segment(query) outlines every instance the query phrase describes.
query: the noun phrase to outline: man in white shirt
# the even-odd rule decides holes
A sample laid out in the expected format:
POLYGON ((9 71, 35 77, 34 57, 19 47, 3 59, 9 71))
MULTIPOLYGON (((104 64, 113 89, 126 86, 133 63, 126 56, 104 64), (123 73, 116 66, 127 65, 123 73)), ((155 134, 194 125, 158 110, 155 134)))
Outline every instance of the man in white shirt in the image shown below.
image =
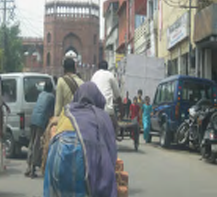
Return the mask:
POLYGON ((91 81, 95 83, 105 98, 106 99, 106 103, 105 110, 110 116, 112 120, 115 129, 117 132, 117 120, 115 116, 114 105, 113 100, 121 101, 121 99, 120 92, 118 87, 117 82, 113 74, 109 71, 108 70, 108 63, 105 61, 103 61, 99 63, 99 69, 93 76, 91 80, 91 81))

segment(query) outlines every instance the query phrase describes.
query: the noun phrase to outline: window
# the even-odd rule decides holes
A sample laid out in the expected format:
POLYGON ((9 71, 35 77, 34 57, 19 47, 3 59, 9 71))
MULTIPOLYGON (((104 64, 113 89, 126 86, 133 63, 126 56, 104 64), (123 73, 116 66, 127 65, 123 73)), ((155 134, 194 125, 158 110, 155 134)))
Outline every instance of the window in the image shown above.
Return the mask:
POLYGON ((47 63, 46 61, 48 67, 49 65, 50 67, 50 53, 47 53, 47 63))
POLYGON ((51 41, 51 34, 49 32, 47 35, 47 43, 50 43, 51 41))
POLYGON ((16 102, 17 98, 17 87, 16 83, 17 84, 15 79, 6 79, 2 81, 2 94, 3 98, 6 103, 12 103, 16 102))
POLYGON ((158 87, 155 99, 155 104, 166 103, 173 102, 174 100, 175 84, 177 83, 174 81, 166 83, 165 83, 161 85, 158 87))
POLYGON ((42 90, 43 92, 44 86, 46 81, 51 81, 51 79, 46 77, 25 77, 24 80, 24 90, 25 98, 26 102, 36 102, 39 94, 42 90))
POLYGON ((190 82, 184 82, 183 87, 182 96, 182 100, 191 101, 189 102, 195 103, 199 101, 199 100, 203 98, 206 99, 212 99, 212 86, 207 84, 197 83, 192 82, 188 81, 190 82))

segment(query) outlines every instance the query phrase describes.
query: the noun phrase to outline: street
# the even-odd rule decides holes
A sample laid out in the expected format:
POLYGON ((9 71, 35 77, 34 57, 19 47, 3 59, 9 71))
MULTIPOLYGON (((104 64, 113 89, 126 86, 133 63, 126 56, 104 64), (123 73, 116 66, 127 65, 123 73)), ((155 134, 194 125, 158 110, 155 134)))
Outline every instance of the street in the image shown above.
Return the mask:
MULTIPOLYGON (((159 147, 157 143, 146 145, 141 138, 141 144, 139 148, 139 152, 134 152, 132 141, 128 140, 122 142, 118 144, 119 152, 119 157, 124 160, 124 165, 125 169, 129 174, 129 197, 205 197, 213 197, 217 196, 216 177, 217 179, 217 165, 212 165, 200 160, 200 156, 196 153, 191 153, 186 150, 178 150, 175 148, 171 150, 165 150, 159 147)), ((25 178, 23 174, 25 170, 25 159, 21 159, 17 160, 10 160, 7 172, 0 176, 0 197, 41 197, 42 195, 43 178, 41 177, 34 179, 25 178)))

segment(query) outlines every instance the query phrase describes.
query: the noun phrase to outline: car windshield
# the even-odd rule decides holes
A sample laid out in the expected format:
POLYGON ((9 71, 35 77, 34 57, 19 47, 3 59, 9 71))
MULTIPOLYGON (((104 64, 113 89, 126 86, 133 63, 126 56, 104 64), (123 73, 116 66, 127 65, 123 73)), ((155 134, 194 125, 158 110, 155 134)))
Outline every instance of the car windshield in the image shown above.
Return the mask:
POLYGON ((46 81, 51 81, 51 79, 47 77, 25 77, 24 80, 24 87, 25 101, 28 102, 36 102, 39 94, 40 94, 41 91, 43 91, 44 87, 46 81))
POLYGON ((206 99, 211 100, 212 98, 212 86, 210 84, 190 82, 184 82, 183 87, 182 96, 182 100, 191 101, 189 102, 195 103, 202 99, 206 99))

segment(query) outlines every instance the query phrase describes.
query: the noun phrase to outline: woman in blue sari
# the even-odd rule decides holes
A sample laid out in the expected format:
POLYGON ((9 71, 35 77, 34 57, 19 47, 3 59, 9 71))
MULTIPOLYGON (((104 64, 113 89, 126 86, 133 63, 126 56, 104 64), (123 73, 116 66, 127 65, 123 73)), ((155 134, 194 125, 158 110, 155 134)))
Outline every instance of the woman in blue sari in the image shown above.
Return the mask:
POLYGON ((143 115, 143 121, 144 135, 144 139, 147 143, 148 142, 151 123, 151 117, 152 109, 152 105, 150 105, 150 98, 151 97, 147 96, 145 98, 145 105, 144 103, 142 107, 143 115))
POLYGON ((66 106, 59 119, 55 135, 52 139, 50 143, 46 164, 44 186, 44 197, 67 197, 71 196, 80 197, 117 197, 117 188, 115 174, 115 165, 117 157, 117 153, 114 128, 108 115, 104 111, 105 99, 98 89, 95 84, 91 82, 87 82, 80 87, 75 94, 74 100, 70 105, 66 106))

